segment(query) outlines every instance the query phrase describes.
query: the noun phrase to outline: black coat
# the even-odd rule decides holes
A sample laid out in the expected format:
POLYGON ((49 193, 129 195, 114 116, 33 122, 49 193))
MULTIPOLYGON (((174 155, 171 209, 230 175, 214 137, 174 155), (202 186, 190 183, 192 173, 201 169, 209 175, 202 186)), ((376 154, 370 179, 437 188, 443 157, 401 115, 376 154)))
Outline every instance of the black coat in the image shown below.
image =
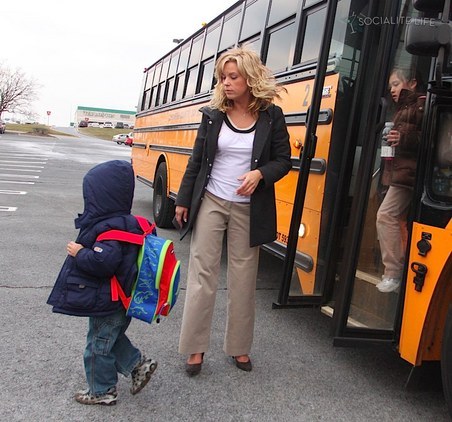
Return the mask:
POLYGON ((134 190, 134 176, 132 167, 129 162, 116 160, 98 165, 89 171, 83 179, 83 194, 85 205, 84 211, 75 221, 76 228, 80 229, 76 242, 84 246, 75 257, 67 256, 50 295, 47 303, 53 306, 53 311, 76 316, 106 316, 124 308, 120 300, 113 302, 111 298, 110 279, 115 273, 127 296, 131 294, 132 287, 137 275, 137 264, 138 246, 123 242, 115 241, 96 242, 97 235, 108 230, 117 229, 137 233, 142 233, 135 218, 130 214, 134 190))
MULTIPOLYGON (((250 170, 260 169, 263 177, 250 199, 250 246, 252 247, 271 242, 276 239, 276 209, 274 184, 289 172, 292 166, 291 161, 291 152, 288 133, 283 113, 280 107, 272 105, 266 110, 260 111, 256 127, 250 166, 250 170)), ((204 195, 215 159, 219 134, 224 118, 224 114, 218 110, 205 107, 201 109, 203 115, 194 145, 193 151, 186 168, 176 200, 176 205, 189 208, 189 216, 188 221, 181 230, 181 240, 193 226, 202 200, 204 195)))

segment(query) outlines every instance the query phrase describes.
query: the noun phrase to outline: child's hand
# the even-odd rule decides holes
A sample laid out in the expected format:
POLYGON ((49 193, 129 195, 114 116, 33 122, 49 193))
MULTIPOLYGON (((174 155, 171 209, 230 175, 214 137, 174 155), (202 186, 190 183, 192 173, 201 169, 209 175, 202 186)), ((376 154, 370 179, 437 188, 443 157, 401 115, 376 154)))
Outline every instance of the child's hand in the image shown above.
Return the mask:
POLYGON ((79 251, 83 248, 83 245, 77 243, 73 241, 72 241, 68 243, 67 248, 67 252, 69 256, 75 257, 79 251))

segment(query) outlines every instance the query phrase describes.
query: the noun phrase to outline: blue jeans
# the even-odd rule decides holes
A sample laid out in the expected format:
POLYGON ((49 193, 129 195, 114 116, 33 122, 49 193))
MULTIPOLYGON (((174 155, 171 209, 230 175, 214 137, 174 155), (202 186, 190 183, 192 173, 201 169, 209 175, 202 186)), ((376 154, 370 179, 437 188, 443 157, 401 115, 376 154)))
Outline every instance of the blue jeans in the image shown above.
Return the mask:
POLYGON ((114 314, 103 317, 90 317, 86 348, 84 354, 84 361, 86 376, 89 388, 91 394, 104 394, 112 387, 116 386, 118 378, 118 372, 128 377, 141 359, 141 354, 140 350, 133 346, 125 333, 132 319, 126 316, 125 311, 122 310, 114 314))

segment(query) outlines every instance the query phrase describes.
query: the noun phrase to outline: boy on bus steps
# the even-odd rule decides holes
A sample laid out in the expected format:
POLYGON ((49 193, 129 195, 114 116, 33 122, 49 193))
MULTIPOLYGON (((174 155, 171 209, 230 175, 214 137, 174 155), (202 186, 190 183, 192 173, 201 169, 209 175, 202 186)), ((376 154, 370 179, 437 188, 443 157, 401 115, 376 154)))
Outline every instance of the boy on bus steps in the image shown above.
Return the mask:
POLYGON ((136 394, 148 383, 158 364, 154 359, 148 359, 133 345, 125 334, 131 320, 126 313, 121 301, 111 301, 110 277, 116 275, 126 294, 130 296, 133 283, 137 275, 137 262, 138 246, 117 241, 95 241, 99 234, 108 230, 116 229, 141 234, 141 230, 136 219, 131 214, 135 182, 134 175, 131 164, 125 161, 115 160, 97 165, 86 174, 83 181, 84 212, 75 219, 75 227, 81 230, 75 242, 69 242, 67 246, 68 254, 47 303, 53 306, 53 311, 69 315, 89 317, 89 325, 84 356, 84 363, 88 388, 74 395, 77 402, 85 404, 115 405, 118 397, 116 386, 119 373, 132 379, 131 393, 136 394))

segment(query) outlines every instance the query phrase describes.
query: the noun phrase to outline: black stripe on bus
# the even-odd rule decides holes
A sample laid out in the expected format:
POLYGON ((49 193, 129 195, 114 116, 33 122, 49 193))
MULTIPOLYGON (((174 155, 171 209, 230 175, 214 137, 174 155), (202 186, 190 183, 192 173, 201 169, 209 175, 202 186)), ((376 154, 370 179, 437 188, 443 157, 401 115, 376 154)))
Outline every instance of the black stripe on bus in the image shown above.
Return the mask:
MULTIPOLYGON (((169 153, 173 153, 182 155, 186 155, 190 156, 192 152, 192 148, 172 146, 164 146, 156 144, 157 145, 149 145, 149 149, 153 151, 157 151, 169 153)), ((326 160, 322 158, 312 158, 311 163, 310 172, 316 174, 324 174, 326 171, 326 160)), ((300 170, 301 159, 292 157, 291 159, 292 163, 292 170, 300 170)), ((143 144, 134 144, 134 147, 145 148, 147 147, 143 144)))
MULTIPOLYGON (((187 123, 185 124, 163 125, 162 126, 144 127, 135 129, 134 132, 140 133, 159 132, 169 131, 190 130, 197 130, 199 126, 199 123, 187 123)), ((307 117, 307 112, 301 112, 299 113, 289 113, 285 115, 286 124, 291 126, 296 125, 306 125, 307 117)), ((323 125, 327 125, 331 123, 333 116, 333 109, 324 109, 319 112, 319 117, 318 124, 323 125)))
MULTIPOLYGON (((312 271, 314 267, 314 263, 313 258, 309 255, 297 250, 295 260, 295 266, 302 269, 304 272, 308 273, 312 271)), ((268 244, 262 245, 262 248, 266 250, 277 257, 284 259, 286 250, 286 245, 276 241, 268 244)))
MULTIPOLYGON (((319 174, 324 174, 326 171, 326 160, 322 158, 314 158, 311 160, 310 173, 319 174)), ((300 158, 295 158, 291 157, 292 165, 292 169, 295 170, 300 170, 301 160, 300 158)))

